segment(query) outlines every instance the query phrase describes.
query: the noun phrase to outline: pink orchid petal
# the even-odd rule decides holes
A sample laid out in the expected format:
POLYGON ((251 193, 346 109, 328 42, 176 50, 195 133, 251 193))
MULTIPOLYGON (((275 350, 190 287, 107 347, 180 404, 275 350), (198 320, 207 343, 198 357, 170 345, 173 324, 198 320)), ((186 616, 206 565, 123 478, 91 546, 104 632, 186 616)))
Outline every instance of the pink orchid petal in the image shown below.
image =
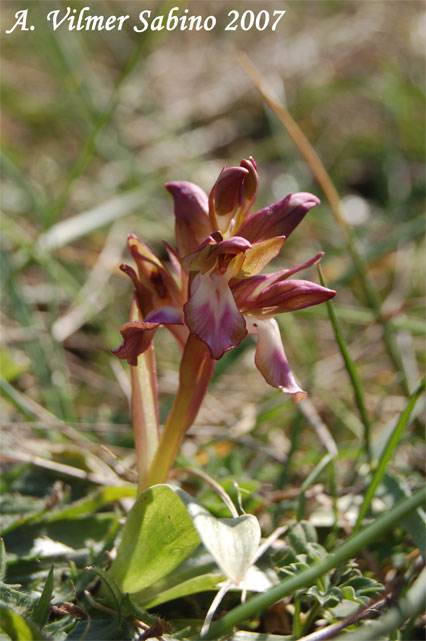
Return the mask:
POLYGON ((169 306, 165 306, 151 313, 145 318, 145 322, 158 323, 163 325, 172 324, 183 324, 183 314, 182 310, 179 310, 169 306))
POLYGON ((241 252, 244 252, 252 248, 252 244, 246 239, 240 236, 233 236, 233 237, 220 241, 214 249, 214 253, 219 254, 237 254, 241 252))
POLYGON ((253 242, 279 236, 284 236, 288 237, 312 207, 319 204, 320 200, 315 196, 309 193, 300 193, 290 194, 282 200, 271 205, 259 211, 248 218, 238 230, 238 234, 253 242))
POLYGON ((185 181, 167 182, 165 186, 171 194, 174 200, 175 224, 175 232, 177 245, 180 256, 184 256, 196 250, 200 244, 213 230, 208 217, 208 198, 204 191, 195 184, 185 181))
POLYGON ((298 310, 317 305, 327 301, 335 296, 336 292, 310 281, 300 280, 286 280, 276 282, 264 289, 257 297, 250 306, 252 313, 256 313, 255 308, 262 313, 274 313, 274 314, 298 310))
POLYGON ((240 164, 240 166, 247 169, 249 173, 244 179, 242 201, 243 201, 240 219, 237 223, 238 227, 243 222, 248 215, 256 199, 258 188, 258 177, 257 166, 253 158, 250 155, 249 159, 243 159, 240 164))
POLYGON ((184 308, 186 323, 192 333, 209 347, 213 358, 218 359, 227 351, 240 343, 247 333, 244 320, 236 305, 228 284, 228 279, 224 276, 219 276, 215 274, 197 274, 192 281, 190 288, 190 297, 184 308))
MULTIPOLYGON (((255 310, 260 305, 258 302, 261 295, 274 285, 284 281, 297 272, 319 262, 323 256, 323 252, 319 252, 315 256, 301 264, 289 269, 280 270, 269 274, 265 274, 257 275, 238 280, 235 279, 231 281, 231 288, 238 307, 243 311, 255 310)), ((327 300, 333 296, 323 298, 327 300)), ((310 303, 314 305, 319 303, 310 303)), ((326 290, 330 292, 334 290, 326 290)), ((292 281, 293 283, 298 281, 292 281)))
POLYGON ((296 381, 290 369, 282 343, 279 328, 275 319, 259 319, 255 317, 246 317, 247 328, 249 333, 258 337, 255 359, 255 364, 265 379, 267 383, 274 387, 281 389, 284 392, 292 395, 295 402, 299 402, 307 396, 306 392, 302 390, 296 381))
POLYGON ((209 198, 209 205, 210 219, 217 227, 221 232, 225 232, 228 228, 233 218, 238 213, 241 206, 243 204, 244 180, 249 173, 248 169, 241 167, 224 167, 211 191, 209 198))

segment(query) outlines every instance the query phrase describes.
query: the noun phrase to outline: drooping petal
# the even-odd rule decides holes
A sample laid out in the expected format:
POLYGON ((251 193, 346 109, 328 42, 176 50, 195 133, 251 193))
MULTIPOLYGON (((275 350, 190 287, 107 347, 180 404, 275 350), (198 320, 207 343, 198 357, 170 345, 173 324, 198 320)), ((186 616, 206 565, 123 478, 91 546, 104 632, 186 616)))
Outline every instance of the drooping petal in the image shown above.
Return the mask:
POLYGON ((123 340, 122 344, 111 352, 119 358, 125 360, 132 366, 136 366, 138 356, 146 351, 150 345, 156 331, 160 325, 159 323, 151 323, 143 321, 131 321, 121 326, 120 330, 123 340))
POLYGON ((121 326, 120 330, 123 340, 122 344, 117 348, 111 351, 119 358, 126 360, 131 365, 136 366, 138 356, 146 351, 151 343, 155 333, 161 325, 171 325, 182 324, 181 314, 173 308, 165 307, 147 316, 146 320, 142 321, 130 321, 121 326))
POLYGON ((171 194, 174 200, 175 226, 176 241, 179 253, 181 257, 195 251, 202 241, 214 230, 210 223, 208 213, 208 197, 202 189, 193 183, 184 181, 166 183, 165 187, 171 194))
POLYGON ((290 194, 283 199, 259 211, 248 218, 238 230, 238 234, 248 239, 253 243, 257 241, 279 236, 284 236, 288 237, 312 207, 319 204, 320 200, 315 196, 309 193, 300 193, 290 194))
POLYGON ((227 276, 220 276, 216 274, 196 274, 190 286, 190 297, 184 308, 185 320, 192 334, 205 343, 210 349, 213 359, 219 359, 227 351, 240 343, 247 333, 244 319, 237 307, 228 284, 227 276))
POLYGON ((272 386, 280 389, 284 392, 292 395, 295 402, 299 402, 307 396, 306 392, 302 390, 296 381, 291 371, 286 357, 279 330, 278 325, 275 319, 259 319, 255 317, 246 317, 247 328, 249 333, 257 336, 257 345, 255 359, 255 364, 267 382, 272 386))

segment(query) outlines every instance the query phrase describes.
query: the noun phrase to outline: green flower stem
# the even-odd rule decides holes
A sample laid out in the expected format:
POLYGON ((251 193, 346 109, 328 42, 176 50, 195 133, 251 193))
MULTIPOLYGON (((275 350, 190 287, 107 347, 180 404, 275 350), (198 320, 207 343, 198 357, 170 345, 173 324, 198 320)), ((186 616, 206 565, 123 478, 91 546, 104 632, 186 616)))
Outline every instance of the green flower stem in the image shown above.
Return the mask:
MULTIPOLYGON (((342 333, 339 324, 332 301, 327 301, 326 304, 329 317, 334 333, 335 337, 347 370, 353 389, 355 399, 364 428, 364 437, 365 453, 368 461, 371 461, 371 432, 370 423, 365 405, 362 387, 356 367, 353 361, 342 333)), ((318 272, 321 285, 327 287, 321 267, 318 265, 318 272)))
POLYGON ((218 621, 213 623, 205 638, 210 639, 216 639, 230 632, 233 626, 258 614, 279 600, 293 593, 299 589, 310 586, 321 576, 353 557, 384 533, 396 523, 405 518, 408 514, 422 505, 426 500, 426 487, 423 487, 410 497, 401 501, 393 508, 382 515, 360 532, 352 536, 335 551, 319 563, 293 577, 287 578, 269 590, 236 607, 218 621))
POLYGON ((149 470, 148 479, 148 486, 159 484, 166 481, 184 436, 194 421, 206 392, 212 375, 215 361, 211 357, 208 347, 191 334, 185 347, 180 366, 179 387, 176 396, 165 425, 156 453, 149 470))
POLYGON ((410 418, 411 414, 418 399, 421 394, 425 389, 425 379, 423 379, 419 386, 411 396, 405 410, 401 413, 400 417, 391 433, 383 451, 372 479, 368 486, 355 526, 354 531, 358 529, 370 506, 372 500, 380 483, 382 480, 391 457, 401 438, 403 432, 410 418))
MULTIPOLYGON (((156 370, 155 365, 154 348, 152 344, 144 353, 139 356, 137 365, 131 367, 131 410, 138 474, 138 492, 142 493, 148 486, 148 471, 158 447, 159 439, 158 399, 156 370)), ((141 320, 136 300, 133 298, 130 315, 130 320, 141 320)))

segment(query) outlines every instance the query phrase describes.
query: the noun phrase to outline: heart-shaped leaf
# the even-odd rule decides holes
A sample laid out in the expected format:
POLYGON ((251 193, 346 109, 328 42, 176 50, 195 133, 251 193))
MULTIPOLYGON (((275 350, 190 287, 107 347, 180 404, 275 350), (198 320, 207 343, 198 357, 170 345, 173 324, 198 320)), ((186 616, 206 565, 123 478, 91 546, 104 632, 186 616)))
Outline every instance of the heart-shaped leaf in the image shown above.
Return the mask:
POLYGON ((192 551, 200 542, 198 534, 184 505, 178 495, 168 485, 158 485, 149 489, 139 496, 129 514, 125 525, 116 558, 109 570, 122 591, 132 594, 146 588, 176 568, 192 551))
POLYGON ((216 518, 184 491, 178 490, 177 492, 184 502, 194 525, 202 541, 225 575, 235 584, 239 584, 244 578, 254 559, 260 543, 261 533, 258 521, 254 515, 244 515, 234 518, 216 518))

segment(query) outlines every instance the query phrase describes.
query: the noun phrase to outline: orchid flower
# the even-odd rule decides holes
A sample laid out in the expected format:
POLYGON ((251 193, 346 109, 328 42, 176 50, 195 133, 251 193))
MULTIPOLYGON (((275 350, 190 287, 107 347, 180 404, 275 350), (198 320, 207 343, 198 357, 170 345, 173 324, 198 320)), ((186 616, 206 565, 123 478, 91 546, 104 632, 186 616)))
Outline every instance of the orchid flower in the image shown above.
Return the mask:
POLYGON ((192 334, 209 347, 213 359, 219 359, 226 351, 236 347, 248 333, 257 337, 256 366, 270 385, 292 395, 297 403, 307 395, 298 385, 288 365, 277 322, 273 317, 279 313, 297 310, 324 302, 335 295, 334 291, 305 280, 287 280, 290 276, 318 262, 323 254, 319 253, 301 265, 269 274, 260 275, 269 262, 278 255, 286 239, 311 208, 319 203, 319 199, 308 193, 291 194, 282 200, 251 215, 251 210, 257 194, 258 178, 256 162, 252 158, 242 161, 240 167, 223 168, 208 198, 197 186, 190 183, 167 183, 167 187, 174 197, 176 224, 179 231, 178 249, 183 252, 182 265, 189 274, 188 300, 184 306, 185 323, 192 334), (207 231, 209 235, 200 243, 201 235, 207 231))
MULTIPOLYGON (((267 382, 292 396, 297 403, 307 396, 296 381, 288 364, 275 315, 319 304, 332 298, 336 292, 306 280, 288 280, 291 276, 319 261, 323 254, 319 253, 306 262, 291 268, 265 274, 260 273, 280 252, 286 239, 312 207, 319 204, 319 198, 308 193, 290 194, 282 200, 251 214, 258 188, 258 175, 255 161, 251 157, 242 161, 239 167, 224 167, 208 197, 198 186, 188 182, 172 182, 165 185, 174 200, 177 253, 166 243, 166 247, 175 275, 134 235, 129 236, 128 245, 139 272, 126 265, 120 267, 132 280, 135 288, 133 311, 130 321, 120 328, 124 343, 113 352, 120 358, 126 359, 133 369, 139 366, 139 358, 152 353, 152 338, 162 324, 172 333, 183 353, 180 368, 179 388, 160 440, 141 464, 145 471, 142 486, 165 481, 184 434, 195 419, 213 372, 214 364, 227 351, 235 347, 249 334, 257 337, 255 364, 267 382)), ((144 403, 138 384, 137 404, 144 403)), ((154 380, 151 359, 150 380, 154 380)), ((143 420, 139 429, 146 429, 143 420)))

